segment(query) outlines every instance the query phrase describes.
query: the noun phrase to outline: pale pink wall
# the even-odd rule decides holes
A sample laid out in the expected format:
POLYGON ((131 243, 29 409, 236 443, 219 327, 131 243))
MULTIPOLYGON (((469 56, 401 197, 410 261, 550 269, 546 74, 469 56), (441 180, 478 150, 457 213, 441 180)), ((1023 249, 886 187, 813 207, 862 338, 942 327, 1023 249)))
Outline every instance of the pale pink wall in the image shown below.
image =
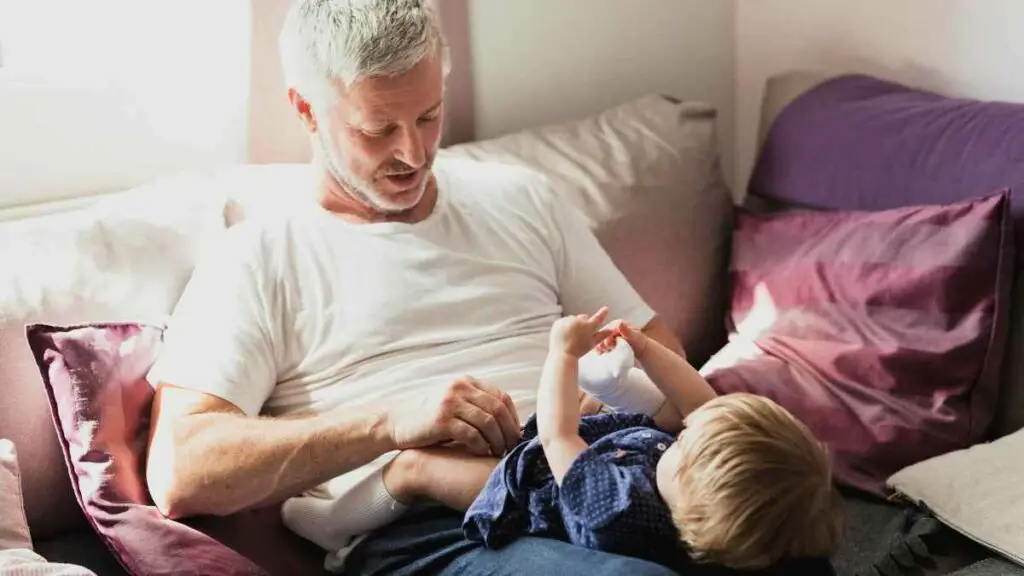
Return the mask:
POLYGON ((249 101, 249 114, 248 161, 254 163, 302 162, 309 160, 311 152, 308 137, 289 106, 277 48, 277 37, 290 0, 253 0, 252 11, 251 87, 249 101))
MULTIPOLYGON (((308 138, 289 106, 277 49, 277 37, 290 0, 252 0, 252 22, 251 85, 249 105, 248 161, 254 163, 303 162, 310 158, 310 150, 308 138)), ((468 0, 436 0, 450 46, 452 66, 447 88, 446 103, 448 116, 445 143, 449 144, 472 139, 474 132, 474 113, 469 34, 468 0)))

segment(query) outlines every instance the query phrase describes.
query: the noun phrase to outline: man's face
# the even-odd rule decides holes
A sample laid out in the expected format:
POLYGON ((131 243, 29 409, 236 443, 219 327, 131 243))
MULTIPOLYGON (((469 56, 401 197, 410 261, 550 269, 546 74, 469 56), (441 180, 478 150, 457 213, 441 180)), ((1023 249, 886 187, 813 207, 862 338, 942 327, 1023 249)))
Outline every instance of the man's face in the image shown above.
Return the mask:
POLYGON ((408 211, 420 202, 431 180, 431 169, 441 138, 443 119, 443 77, 441 57, 427 57, 406 73, 393 77, 370 77, 361 79, 349 86, 335 88, 336 98, 323 110, 318 110, 316 134, 320 158, 327 177, 335 182, 356 202, 376 212, 390 214, 408 211))

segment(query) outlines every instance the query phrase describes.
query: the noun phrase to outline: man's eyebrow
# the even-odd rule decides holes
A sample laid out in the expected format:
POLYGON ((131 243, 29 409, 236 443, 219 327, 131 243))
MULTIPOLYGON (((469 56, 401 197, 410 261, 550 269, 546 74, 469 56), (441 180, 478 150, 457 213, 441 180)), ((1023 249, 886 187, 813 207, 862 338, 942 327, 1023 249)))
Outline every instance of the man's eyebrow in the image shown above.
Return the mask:
POLYGON ((434 111, 439 108, 442 104, 443 103, 443 99, 438 101, 423 112, 423 114, 427 114, 434 111))

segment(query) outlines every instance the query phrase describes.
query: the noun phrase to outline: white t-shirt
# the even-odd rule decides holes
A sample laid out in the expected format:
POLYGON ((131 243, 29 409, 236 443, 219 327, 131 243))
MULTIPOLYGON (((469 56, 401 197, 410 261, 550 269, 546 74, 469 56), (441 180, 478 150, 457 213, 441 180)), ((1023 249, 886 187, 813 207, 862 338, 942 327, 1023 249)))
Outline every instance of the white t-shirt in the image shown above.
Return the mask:
POLYGON ((229 401, 249 415, 292 413, 389 398, 468 375, 510 393, 523 419, 532 414, 551 323, 565 314, 592 313, 604 304, 611 308, 610 316, 643 326, 655 315, 610 260, 579 213, 557 199, 541 177, 521 169, 466 160, 441 159, 437 163, 438 201, 429 218, 414 224, 395 223, 349 224, 312 203, 269 218, 250 219, 227 231, 222 246, 202 256, 168 324, 163 348, 149 378, 205 392, 229 401))

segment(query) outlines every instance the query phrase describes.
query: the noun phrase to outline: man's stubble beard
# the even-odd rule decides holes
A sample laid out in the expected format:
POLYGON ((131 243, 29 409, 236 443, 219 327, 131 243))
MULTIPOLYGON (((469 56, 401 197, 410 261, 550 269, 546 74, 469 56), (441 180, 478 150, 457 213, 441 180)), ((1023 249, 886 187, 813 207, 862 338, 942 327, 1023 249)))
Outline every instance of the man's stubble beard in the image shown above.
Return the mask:
MULTIPOLYGON (((321 161, 326 169, 344 191, 348 195, 375 212, 386 215, 394 215, 407 212, 417 206, 425 194, 430 178, 428 174, 424 174, 414 197, 408 204, 398 205, 388 202, 387 198, 375 190, 372 183, 367 182, 349 171, 330 145, 325 136, 325 131, 318 131, 318 139, 321 161)), ((427 166, 432 165, 432 158, 428 158, 427 166)))

